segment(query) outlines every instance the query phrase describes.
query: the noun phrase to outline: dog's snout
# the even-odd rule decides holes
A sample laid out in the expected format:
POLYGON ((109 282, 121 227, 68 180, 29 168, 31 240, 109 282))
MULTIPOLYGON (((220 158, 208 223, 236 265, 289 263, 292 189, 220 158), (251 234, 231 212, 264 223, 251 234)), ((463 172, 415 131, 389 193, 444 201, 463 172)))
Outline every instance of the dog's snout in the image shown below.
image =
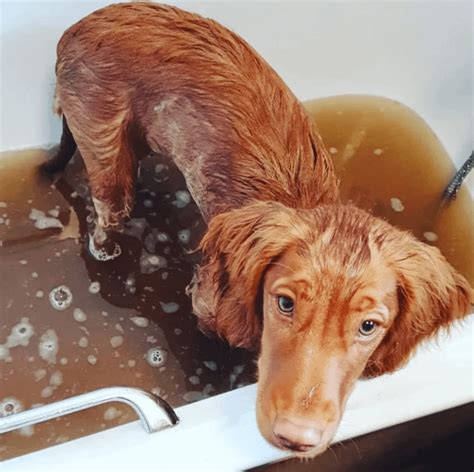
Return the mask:
POLYGON ((273 430, 277 443, 283 448, 298 452, 306 452, 319 446, 322 439, 322 435, 321 431, 303 419, 293 418, 277 418, 274 423, 273 430))

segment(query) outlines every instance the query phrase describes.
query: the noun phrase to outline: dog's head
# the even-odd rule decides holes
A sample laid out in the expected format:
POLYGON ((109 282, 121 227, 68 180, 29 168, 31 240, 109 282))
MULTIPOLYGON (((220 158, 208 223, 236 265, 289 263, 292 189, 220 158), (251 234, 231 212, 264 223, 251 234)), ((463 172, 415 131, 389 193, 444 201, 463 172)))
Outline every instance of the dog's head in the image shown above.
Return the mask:
POLYGON ((449 265, 438 249, 420 242, 412 236, 354 207, 338 205, 321 206, 313 210, 295 210, 276 203, 257 203, 214 217, 201 244, 204 258, 202 269, 207 277, 214 318, 208 320, 210 327, 234 346, 260 347, 257 416, 259 427, 264 437, 275 446, 313 456, 325 450, 335 433, 348 397, 357 379, 363 376, 375 376, 396 370, 406 362, 418 344, 452 322, 468 313, 472 292, 468 282, 449 265))

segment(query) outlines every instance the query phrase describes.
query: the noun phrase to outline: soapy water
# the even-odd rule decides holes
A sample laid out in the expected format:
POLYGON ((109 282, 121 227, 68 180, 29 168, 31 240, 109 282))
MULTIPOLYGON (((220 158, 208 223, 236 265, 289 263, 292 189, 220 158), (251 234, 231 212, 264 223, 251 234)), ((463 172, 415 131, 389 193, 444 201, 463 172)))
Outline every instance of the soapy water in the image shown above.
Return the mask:
MULTIPOLYGON (((88 235, 93 223, 93 207, 81 161, 78 156, 55 183, 38 176, 35 166, 24 162, 0 169, 0 177, 6 185, 0 186, 0 200, 8 205, 0 217, 11 220, 11 226, 0 225, 0 277, 4 296, 0 297, 0 392, 12 393, 27 410, 35 405, 49 403, 108 386, 123 385, 157 392, 174 407, 229 390, 229 374, 234 365, 254 356, 240 350, 233 350, 219 340, 206 337, 199 332, 185 288, 191 279, 198 258, 189 251, 195 247, 205 226, 193 201, 185 190, 184 181, 176 169, 165 163, 157 175, 153 170, 158 156, 144 160, 134 209, 123 230, 114 236, 122 251, 121 256, 103 263, 90 256, 88 249, 88 235), (64 239, 60 239, 70 224, 62 217, 69 214, 77 216, 77 231, 64 239), (66 228, 55 227, 40 229, 34 223, 55 217, 66 228), (216 360, 217 370, 213 371, 204 367, 203 360, 216 360), (141 204, 145 200, 153 200, 153 208, 149 203, 141 204)), ((3 435, 0 460, 131 421, 136 418, 131 408, 118 404, 103 418, 110 405, 86 410, 75 415, 37 425, 32 430, 3 435)), ((254 381, 254 363, 249 363, 245 381, 254 381)))
MULTIPOLYGON (((200 256, 192 253, 206 228, 197 208, 185 189, 185 183, 178 170, 162 156, 151 156, 142 160, 134 210, 116 239, 123 253, 103 264, 90 256, 87 248, 93 217, 93 208, 83 164, 79 155, 54 182, 38 175, 37 166, 45 157, 44 153, 29 151, 2 160, 0 195, 0 279, 2 283, 0 302, 0 377, 0 397, 15 397, 25 409, 119 383, 158 393, 175 407, 235 388, 255 380, 254 354, 231 348, 221 341, 203 336, 198 329, 185 288, 191 279, 200 256), (74 295, 72 303, 60 314, 48 298, 51 288, 67 286, 74 295), (77 215, 77 229, 62 241, 58 236, 66 233, 65 214, 77 215), (122 344, 113 347, 110 340, 115 337, 123 338, 122 344), (100 289, 89 291, 90 282, 99 282, 100 289), (149 320, 148 326, 142 321, 134 322, 135 316, 149 320)), ((452 171, 434 136, 427 137, 418 121, 413 122, 407 114, 382 113, 368 101, 345 98, 346 103, 317 104, 318 126, 334 159, 341 182, 342 197, 406 229, 411 228, 421 239, 437 245, 453 264, 472 281, 472 232, 470 228, 472 209, 463 191, 446 210, 446 217, 437 223, 427 212, 414 211, 416 200, 419 208, 429 208, 431 203, 417 190, 422 187, 439 196, 452 171), (368 130, 364 141, 342 165, 340 160, 362 113, 368 130), (411 127, 418 139, 400 140, 399 136, 411 127), (423 141, 429 145, 431 152, 424 152, 423 141), (404 178, 392 178, 405 169, 404 178), (338 113, 346 108, 350 113, 338 113)), ((71 439, 136 419, 130 409, 121 405, 104 417, 109 405, 84 411, 76 415, 35 426, 33 436, 9 433, 2 436, 0 460, 71 439)), ((400 105, 385 101, 384 106, 394 109, 400 105)))

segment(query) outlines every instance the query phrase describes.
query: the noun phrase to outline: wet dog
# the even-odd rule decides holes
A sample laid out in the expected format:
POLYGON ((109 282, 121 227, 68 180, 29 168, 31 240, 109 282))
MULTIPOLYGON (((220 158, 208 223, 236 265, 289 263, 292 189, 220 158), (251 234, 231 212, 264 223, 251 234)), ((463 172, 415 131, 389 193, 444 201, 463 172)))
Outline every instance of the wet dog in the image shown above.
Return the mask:
POLYGON ((350 393, 360 376, 374 376, 399 369, 408 359, 417 345, 468 312, 472 293, 467 281, 448 264, 439 251, 363 211, 340 203, 331 160, 305 110, 276 73, 244 40, 214 21, 175 8, 148 3, 117 4, 94 12, 67 30, 58 44, 56 110, 63 115, 63 135, 58 154, 43 167, 48 173, 63 169, 77 145, 86 165, 96 213, 95 228, 90 237, 90 250, 99 260, 117 257, 120 248, 109 244, 108 232, 118 228, 133 206, 135 180, 140 156, 150 150, 170 157, 183 173, 190 191, 209 227, 200 245, 202 259, 189 290, 202 330, 218 333, 232 345, 260 349, 257 412, 258 427, 271 444, 311 457, 325 450, 334 435, 350 393))

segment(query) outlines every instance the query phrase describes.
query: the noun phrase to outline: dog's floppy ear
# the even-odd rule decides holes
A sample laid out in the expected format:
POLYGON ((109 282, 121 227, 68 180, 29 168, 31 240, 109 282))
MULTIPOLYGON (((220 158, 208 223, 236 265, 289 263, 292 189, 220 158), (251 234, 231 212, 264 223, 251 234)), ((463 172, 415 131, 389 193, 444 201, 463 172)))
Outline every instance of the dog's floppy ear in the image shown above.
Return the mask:
POLYGON ((259 311, 261 307, 262 278, 268 265, 291 245, 301 230, 301 224, 296 211, 274 202, 259 202, 218 215, 211 220, 208 230, 200 245, 203 261, 197 272, 195 283, 191 290, 193 298, 193 307, 200 320, 201 327, 205 330, 215 331, 232 345, 240 347, 255 347, 258 343, 261 331, 261 319, 259 311))
POLYGON ((383 340, 369 360, 364 375, 375 376, 394 371, 406 363, 419 343, 436 335, 440 328, 448 327, 453 321, 463 318, 470 312, 473 292, 467 280, 450 265, 438 249, 421 242, 411 235, 393 228, 387 236, 379 239, 381 253, 388 265, 395 271, 398 287, 398 314, 383 340))

